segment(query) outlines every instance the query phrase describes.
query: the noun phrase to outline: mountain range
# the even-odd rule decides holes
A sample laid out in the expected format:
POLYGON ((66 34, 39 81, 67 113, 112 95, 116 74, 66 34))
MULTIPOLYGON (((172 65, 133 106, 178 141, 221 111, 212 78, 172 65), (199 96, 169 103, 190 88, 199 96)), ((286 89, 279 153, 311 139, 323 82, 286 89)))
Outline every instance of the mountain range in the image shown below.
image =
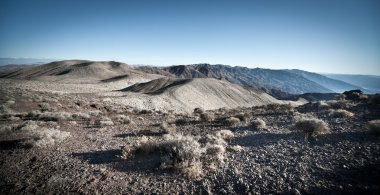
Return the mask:
POLYGON ((299 70, 277 70, 257 68, 249 68, 236 66, 234 67, 226 65, 195 64, 193 65, 179 65, 166 67, 146 66, 140 66, 135 68, 138 70, 153 74, 159 74, 164 76, 168 76, 182 78, 213 78, 227 81, 238 84, 245 87, 249 87, 263 90, 268 93, 277 98, 282 99, 287 97, 291 94, 318 93, 340 93, 348 90, 357 89, 363 90, 364 92, 373 93, 373 91, 339 80, 315 73, 299 70))
POLYGON ((286 99, 295 95, 309 93, 327 93, 332 94, 337 93, 341 93, 348 90, 359 89, 367 93, 374 93, 379 91, 380 87, 377 81, 380 81, 380 77, 367 77, 332 75, 324 75, 295 69, 289 70, 277 70, 258 68, 251 68, 236 66, 223 65, 219 64, 215 65, 205 64, 177 65, 165 67, 153 66, 130 66, 124 63, 111 61, 103 62, 99 62, 83 60, 68 60, 64 61, 59 61, 37 66, 10 66, 4 69, 0 69, 0 78, 10 78, 54 81, 70 83, 86 83, 109 82, 117 81, 139 77, 141 81, 144 77, 149 80, 167 77, 183 79, 210 78, 237 84, 245 88, 265 92, 278 99, 286 99), (370 82, 375 83, 370 87, 366 87, 365 82, 370 82), (352 78, 356 78, 357 82, 351 82, 352 78))

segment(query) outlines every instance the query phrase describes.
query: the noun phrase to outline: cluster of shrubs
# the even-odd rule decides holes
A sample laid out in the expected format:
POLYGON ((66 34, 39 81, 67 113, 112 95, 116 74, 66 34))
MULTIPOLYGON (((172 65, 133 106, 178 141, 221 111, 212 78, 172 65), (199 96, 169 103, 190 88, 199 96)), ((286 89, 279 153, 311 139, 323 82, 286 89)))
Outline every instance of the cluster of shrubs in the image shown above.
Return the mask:
POLYGON ((180 172, 187 177, 196 179, 202 177, 204 169, 217 170, 217 167, 223 164, 227 144, 226 140, 233 138, 233 133, 228 130, 222 130, 213 134, 209 134, 204 136, 196 136, 177 134, 167 134, 163 136, 163 139, 159 140, 150 140, 145 137, 143 137, 121 148, 122 155, 120 156, 124 159, 130 159, 137 155, 159 154, 159 167, 163 169, 168 169, 168 168, 176 170, 180 172))
POLYGON ((322 120, 319 119, 314 117, 300 117, 295 124, 294 128, 303 132, 309 137, 313 137, 318 135, 330 133, 330 128, 329 128, 327 123, 322 120))
POLYGON ((1 128, 0 131, 4 133, 5 132, 20 132, 24 134, 28 137, 28 139, 22 143, 27 146, 38 147, 42 147, 40 148, 51 146, 55 144, 63 141, 70 136, 70 132, 61 131, 57 129, 53 128, 40 127, 41 124, 46 122, 40 122, 28 120, 18 125, 14 124, 15 125, 7 125, 6 128, 1 128))

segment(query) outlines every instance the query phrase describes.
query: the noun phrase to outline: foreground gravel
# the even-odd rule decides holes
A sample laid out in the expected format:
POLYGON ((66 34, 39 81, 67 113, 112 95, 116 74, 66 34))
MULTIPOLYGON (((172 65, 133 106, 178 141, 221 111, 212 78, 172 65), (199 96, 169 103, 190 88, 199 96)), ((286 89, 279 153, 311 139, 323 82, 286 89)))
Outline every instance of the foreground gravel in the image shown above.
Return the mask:
MULTIPOLYGON (((218 121, 202 123, 194 114, 171 114, 165 111, 142 112, 126 106, 109 103, 88 94, 68 94, 57 96, 50 93, 41 93, 30 91, 9 90, 1 92, 5 95, 1 100, 3 106, 9 98, 16 102, 8 107, 15 112, 30 112, 41 108, 37 105, 45 101, 58 112, 86 112, 98 110, 110 118, 118 112, 129 116, 132 122, 128 124, 115 124, 111 126, 95 127, 92 122, 99 117, 94 116, 86 120, 60 120, 55 122, 39 121, 39 127, 53 128, 69 132, 72 136, 63 142, 44 148, 28 147, 22 143, 31 138, 22 131, 1 132, 0 141, 0 194, 97 194, 101 193, 108 194, 181 194, 204 193, 227 194, 283 194, 329 194, 333 193, 350 194, 375 194, 380 192, 380 140, 366 131, 365 126, 366 122, 380 117, 380 106, 360 103, 354 104, 347 109, 356 115, 351 118, 331 118, 325 110, 306 105, 299 107, 294 111, 281 113, 254 107, 230 110, 214 111, 217 119, 221 119, 241 113, 249 113, 253 118, 262 118, 268 126, 261 130, 255 130, 243 123, 235 127, 224 126, 218 121), (172 121, 177 118, 188 118, 189 123, 176 126, 177 133, 197 135, 202 135, 227 128, 233 131, 236 136, 229 142, 230 146, 240 145, 243 149, 239 152, 227 148, 224 164, 215 170, 206 170, 204 177, 197 179, 187 179, 176 171, 159 169, 151 160, 151 156, 142 156, 127 160, 120 158, 120 147, 142 136, 154 139, 161 137, 159 124, 163 121, 172 121), (310 113, 326 122, 332 130, 331 134, 322 135, 315 138, 307 138, 303 133, 295 131, 293 127, 297 115, 310 113)), ((30 118, 24 118, 0 121, 1 126, 18 125, 30 118)))

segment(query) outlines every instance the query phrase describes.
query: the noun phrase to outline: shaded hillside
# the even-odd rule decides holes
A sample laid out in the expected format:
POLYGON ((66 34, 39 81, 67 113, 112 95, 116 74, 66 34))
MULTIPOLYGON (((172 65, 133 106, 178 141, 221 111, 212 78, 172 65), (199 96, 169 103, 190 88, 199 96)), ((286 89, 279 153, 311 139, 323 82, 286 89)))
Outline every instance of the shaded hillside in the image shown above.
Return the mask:
POLYGON ((287 71, 296 74, 300 75, 323 86, 335 92, 340 93, 351 90, 358 89, 364 90, 364 89, 358 86, 347 83, 343 81, 334 79, 318 74, 301 70, 293 69, 291 70, 285 70, 287 71))
POLYGON ((163 77, 165 78, 162 78, 151 81, 144 83, 138 83, 126 88, 120 91, 124 91, 137 92, 150 94, 149 93, 155 94, 153 93, 159 93, 163 92, 168 89, 176 86, 186 84, 186 83, 191 81, 191 79, 180 79, 167 77, 163 77))
POLYGON ((380 93, 380 76, 370 75, 359 75, 339 74, 323 74, 327 77, 343 81, 360 87, 365 89, 363 91, 367 93, 380 93))
MULTIPOLYGON (((283 70, 275 70, 256 68, 253 69, 244 67, 233 67, 225 65, 194 64, 196 65, 182 65, 158 68, 155 69, 155 73, 160 74, 171 74, 181 78, 212 78, 229 81, 243 86, 247 86, 259 89, 263 88, 270 93, 271 91, 279 93, 280 92, 284 92, 292 94, 299 94, 311 92, 328 93, 333 91, 315 82, 309 80, 302 76, 283 70)), ((137 69, 151 73, 153 69, 148 69, 145 67, 138 67, 137 69)))

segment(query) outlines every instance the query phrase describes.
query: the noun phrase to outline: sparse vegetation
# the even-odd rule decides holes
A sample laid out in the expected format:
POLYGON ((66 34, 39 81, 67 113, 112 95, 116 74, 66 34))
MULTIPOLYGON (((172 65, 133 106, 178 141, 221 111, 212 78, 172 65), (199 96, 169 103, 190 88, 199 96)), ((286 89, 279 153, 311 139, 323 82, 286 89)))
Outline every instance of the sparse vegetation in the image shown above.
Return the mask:
POLYGON ((221 137, 229 138, 232 134, 228 130, 224 130, 213 135, 208 135, 199 140, 195 137, 188 135, 175 134, 173 135, 166 134, 163 140, 159 141, 148 140, 147 138, 143 137, 133 142, 128 146, 122 147, 122 158, 129 159, 138 154, 152 154, 150 153, 160 154, 160 168, 166 169, 168 168, 172 168, 179 171, 188 178, 197 179, 203 176, 204 168, 208 168, 214 170, 223 162, 225 150, 227 144, 221 137))
POLYGON ((118 114, 120 115, 116 115, 113 119, 113 121, 114 121, 121 124, 127 124, 131 123, 131 120, 129 116, 118 114))
POLYGON ((31 139, 25 142, 25 144, 37 147, 45 147, 53 145, 57 143, 61 142, 70 136, 70 134, 71 133, 62 131, 55 129, 40 129, 38 130, 30 131, 29 133, 31 137, 31 139))
POLYGON ((243 124, 247 124, 250 120, 252 116, 250 115, 252 114, 246 113, 241 113, 235 116, 235 117, 239 119, 243 124))
POLYGON ((287 113, 291 113, 295 110, 294 109, 290 104, 269 104, 265 106, 265 108, 266 110, 271 112, 272 113, 283 114, 287 113))
POLYGON ((38 127, 39 129, 39 127, 36 121, 32 121, 28 120, 30 121, 26 121, 21 124, 17 127, 17 130, 26 132, 28 131, 30 132, 37 129, 38 127))
POLYGON ((259 130, 257 129, 262 129, 266 128, 266 124, 265 121, 261 120, 263 119, 258 118, 256 119, 251 122, 251 125, 254 129, 259 130))
POLYGON ((162 133, 167 134, 174 134, 176 132, 176 128, 174 124, 168 124, 168 123, 164 121, 164 123, 163 121, 160 125, 160 128, 162 132, 162 133))
POLYGON ((238 118, 234 117, 228 117, 230 118, 226 118, 223 123, 225 125, 231 127, 236 127, 240 124, 240 120, 238 118))
POLYGON ((298 120, 295 125, 295 129, 297 129, 303 131, 306 135, 311 136, 317 136, 317 135, 330 133, 330 129, 327 124, 323 121, 319 119, 315 118, 302 118, 298 120))
POLYGON ((101 118, 96 120, 95 123, 95 125, 100 127, 109 126, 113 126, 114 124, 112 120, 109 118, 104 116, 102 117, 101 118))
POLYGON ((203 114, 205 112, 203 108, 198 107, 194 109, 194 113, 199 114, 203 114))
POLYGON ((72 119, 72 115, 71 113, 63 112, 46 112, 34 111, 27 114, 29 115, 26 117, 30 117, 32 119, 37 120, 54 121, 64 120, 68 120, 72 119))
POLYGON ((380 120, 373 120, 371 121, 370 121, 366 124, 368 125, 366 125, 370 132, 376 136, 380 136, 380 120))
POLYGON ((331 110, 330 109, 329 114, 331 117, 340 118, 349 118, 354 116, 354 114, 353 113, 343 109, 339 109, 337 110, 331 110))
POLYGON ((213 121, 215 117, 213 113, 203 113, 199 115, 201 116, 200 117, 201 121, 205 122, 209 122, 213 121))

